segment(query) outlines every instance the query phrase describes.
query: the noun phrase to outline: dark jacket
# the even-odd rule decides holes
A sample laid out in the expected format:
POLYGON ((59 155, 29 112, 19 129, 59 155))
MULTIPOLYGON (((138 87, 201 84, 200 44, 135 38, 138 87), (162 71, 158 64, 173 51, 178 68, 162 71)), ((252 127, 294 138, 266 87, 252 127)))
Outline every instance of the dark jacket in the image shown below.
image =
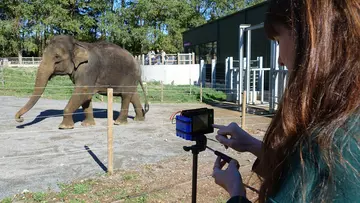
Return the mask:
MULTIPOLYGON (((304 170, 300 163, 299 150, 292 155, 284 173, 278 192, 273 196, 268 198, 266 202, 272 203, 287 202, 310 202, 319 195, 320 183, 329 176, 331 170, 332 181, 330 186, 334 188, 330 202, 360 202, 360 147, 359 143, 360 137, 360 122, 359 115, 351 117, 345 124, 344 127, 338 129, 335 133, 332 148, 334 152, 334 156, 337 154, 344 159, 340 160, 336 156, 336 163, 330 168, 325 163, 316 144, 310 147, 314 153, 312 156, 308 153, 307 147, 303 148, 304 170), (307 187, 301 187, 303 183, 307 187)), ((261 170, 267 168, 261 166, 258 158, 253 165, 253 171, 261 176, 261 170)), ((242 203, 249 202, 245 197, 233 197, 226 203, 242 203)))

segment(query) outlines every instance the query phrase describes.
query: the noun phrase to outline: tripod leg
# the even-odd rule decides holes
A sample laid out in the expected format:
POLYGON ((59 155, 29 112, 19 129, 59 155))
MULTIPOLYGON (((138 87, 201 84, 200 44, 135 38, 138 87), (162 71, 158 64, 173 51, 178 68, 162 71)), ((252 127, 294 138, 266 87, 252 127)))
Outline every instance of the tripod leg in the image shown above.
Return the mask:
POLYGON ((198 160, 198 154, 197 150, 193 150, 193 170, 192 174, 193 172, 192 179, 192 203, 196 203, 197 186, 197 176, 198 160))

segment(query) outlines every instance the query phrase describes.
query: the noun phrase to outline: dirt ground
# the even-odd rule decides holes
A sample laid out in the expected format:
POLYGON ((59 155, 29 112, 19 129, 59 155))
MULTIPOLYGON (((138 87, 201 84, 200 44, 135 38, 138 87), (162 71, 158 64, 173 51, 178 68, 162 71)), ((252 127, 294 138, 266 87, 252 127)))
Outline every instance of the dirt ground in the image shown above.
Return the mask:
MULTIPOLYGON (((15 113, 27 102, 28 98, 0 97, 1 108, 0 127, 0 171, 2 175, 0 179, 0 199, 28 190, 33 192, 59 189, 57 184, 93 177, 104 174, 107 166, 107 120, 106 103, 93 103, 96 125, 91 127, 80 126, 83 116, 80 109, 74 116, 75 128, 71 130, 58 130, 58 126, 62 120, 62 113, 67 101, 41 99, 28 113, 24 115, 25 121, 19 124, 14 119, 15 113)), ((189 146, 195 143, 178 138, 175 134, 175 126, 169 119, 171 114, 179 110, 203 107, 215 108, 215 123, 222 124, 227 124, 231 122, 241 122, 240 117, 241 113, 203 104, 150 104, 150 110, 146 116, 146 121, 138 123, 129 118, 128 125, 114 126, 114 169, 118 172, 111 178, 120 185, 127 183, 119 181, 122 171, 133 171, 137 173, 137 191, 130 194, 153 193, 148 202, 191 202, 191 186, 192 154, 183 150, 183 146, 189 146)), ((227 196, 220 187, 215 185, 211 175, 215 155, 208 150, 199 153, 198 184, 198 202, 221 202, 227 196)), ((218 143, 208 140, 208 146, 223 152, 237 159, 241 165, 241 170, 246 182, 255 157, 248 153, 238 153, 230 149, 226 150, 218 143)), ((261 139, 270 120, 268 117, 251 115, 246 115, 246 129, 257 137, 261 139)), ((114 118, 118 115, 120 104, 114 104, 114 118)), ((206 136, 214 140, 215 133, 206 136)), ((130 115, 134 116, 134 110, 130 107, 130 115)), ((252 199, 254 195, 249 190, 249 194, 252 199)))

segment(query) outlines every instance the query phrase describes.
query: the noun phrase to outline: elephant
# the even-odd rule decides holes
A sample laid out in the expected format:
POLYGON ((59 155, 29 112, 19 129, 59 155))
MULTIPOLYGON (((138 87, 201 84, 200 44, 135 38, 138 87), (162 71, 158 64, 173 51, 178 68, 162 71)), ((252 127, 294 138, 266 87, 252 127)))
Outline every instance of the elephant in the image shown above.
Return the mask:
POLYGON ((42 60, 37 71, 34 90, 32 95, 28 102, 16 113, 15 118, 16 122, 24 122, 22 116, 33 107, 42 95, 49 80, 53 77, 59 75, 68 75, 72 81, 75 87, 72 95, 63 111, 64 112, 63 119, 58 129, 74 129, 74 123, 72 115, 81 105, 86 118, 82 121, 82 126, 88 126, 95 125, 92 106, 92 98, 94 94, 107 95, 107 88, 113 88, 113 96, 121 96, 121 110, 119 115, 113 124, 118 125, 127 123, 129 105, 132 103, 136 114, 134 121, 145 121, 145 115, 149 110, 149 106, 141 78, 141 72, 140 65, 131 53, 117 45, 106 41, 86 42, 75 39, 75 37, 68 35, 55 35, 46 46, 42 55, 42 60), (139 83, 145 96, 145 111, 142 107, 137 89, 139 83))

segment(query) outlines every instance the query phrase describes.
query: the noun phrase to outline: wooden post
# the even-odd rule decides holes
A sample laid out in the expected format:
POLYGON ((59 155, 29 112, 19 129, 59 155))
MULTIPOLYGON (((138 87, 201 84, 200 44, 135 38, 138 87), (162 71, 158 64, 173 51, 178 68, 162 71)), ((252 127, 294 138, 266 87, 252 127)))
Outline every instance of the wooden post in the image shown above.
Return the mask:
POLYGON ((107 136, 108 146, 108 171, 107 171, 110 175, 113 174, 113 91, 112 87, 107 89, 108 103, 107 117, 108 121, 107 132, 108 138, 107 136))
POLYGON ((190 96, 191 94, 191 78, 189 78, 190 91, 190 96))
POLYGON ((163 81, 161 81, 161 102, 163 102, 163 81))
POLYGON ((180 62, 180 55, 181 54, 177 53, 177 63, 179 66, 180 62))
POLYGON ((196 53, 192 52, 192 64, 195 64, 195 54, 196 53))
POLYGON ((145 87, 145 92, 147 96, 148 94, 148 87, 146 82, 143 83, 143 84, 145 87))
POLYGON ((241 126, 244 130, 245 128, 245 124, 246 108, 246 100, 247 102, 246 97, 246 91, 243 91, 243 95, 242 108, 242 113, 241 126))
POLYGON ((202 104, 202 82, 200 82, 200 101, 202 104))

